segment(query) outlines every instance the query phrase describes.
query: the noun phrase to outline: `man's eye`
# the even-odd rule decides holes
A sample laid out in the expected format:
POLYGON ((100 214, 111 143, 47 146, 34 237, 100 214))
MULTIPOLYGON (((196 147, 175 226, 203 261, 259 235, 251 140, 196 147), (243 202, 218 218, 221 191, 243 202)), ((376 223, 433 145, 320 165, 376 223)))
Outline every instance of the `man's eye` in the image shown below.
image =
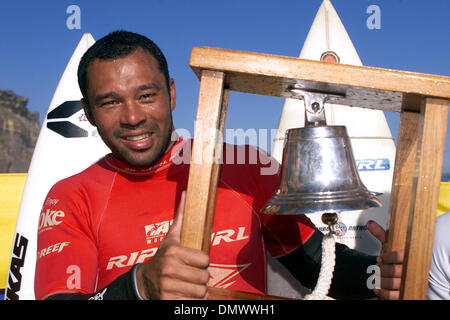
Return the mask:
POLYGON ((110 100, 106 101, 100 104, 103 106, 113 105, 117 103, 117 101, 113 100, 110 100))
POLYGON ((149 99, 154 97, 156 95, 153 93, 148 93, 141 95, 141 98, 144 99, 149 99))

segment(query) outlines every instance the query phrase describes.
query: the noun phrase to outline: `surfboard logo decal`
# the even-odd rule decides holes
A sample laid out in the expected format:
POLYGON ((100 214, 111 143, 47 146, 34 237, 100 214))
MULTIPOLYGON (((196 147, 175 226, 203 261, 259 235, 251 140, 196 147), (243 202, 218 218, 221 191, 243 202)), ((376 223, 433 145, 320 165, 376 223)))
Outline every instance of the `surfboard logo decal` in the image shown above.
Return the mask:
POLYGON ((347 226, 343 222, 339 222, 332 226, 332 228, 333 230, 337 236, 344 236, 346 234, 347 230, 347 226))
POLYGON ((338 55, 335 52, 331 51, 327 51, 323 53, 320 58, 320 61, 335 63, 340 63, 340 59, 338 55))
POLYGON ((54 122, 51 122, 47 123, 47 128, 65 137, 65 138, 84 137, 88 137, 88 132, 85 130, 79 127, 68 121, 58 121, 54 122))
MULTIPOLYGON (((47 122, 47 128, 61 135, 66 138, 74 138, 87 137, 89 136, 88 131, 76 125, 69 121, 53 121, 51 122, 47 122)), ((49 112, 47 116, 47 120, 62 119, 66 119, 70 117, 81 110, 82 108, 81 102, 77 100, 75 101, 67 101, 63 103, 50 112, 49 112)))
POLYGON ((16 233, 12 254, 8 278, 5 300, 19 300, 19 295, 17 294, 20 290, 22 282, 22 278, 21 269, 24 265, 25 261, 27 247, 28 243, 28 239, 18 233, 16 233))
POLYGON ((67 118, 71 116, 83 108, 80 102, 81 101, 76 100, 74 101, 66 101, 48 113, 47 118, 48 119, 54 119, 67 118))
POLYGON ((380 158, 378 159, 360 159, 356 160, 357 170, 360 171, 386 171, 390 170, 390 162, 388 158, 380 158))

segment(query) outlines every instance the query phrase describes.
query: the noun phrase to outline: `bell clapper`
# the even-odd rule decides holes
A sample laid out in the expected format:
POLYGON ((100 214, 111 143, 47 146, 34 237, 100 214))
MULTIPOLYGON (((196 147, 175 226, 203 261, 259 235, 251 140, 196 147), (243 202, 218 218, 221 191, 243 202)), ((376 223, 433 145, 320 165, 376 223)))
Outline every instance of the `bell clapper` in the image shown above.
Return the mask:
POLYGON ((327 225, 328 225, 329 232, 332 234, 335 234, 335 230, 331 228, 334 225, 338 222, 338 217, 337 213, 333 212, 329 213, 323 213, 322 217, 321 218, 323 223, 327 225))

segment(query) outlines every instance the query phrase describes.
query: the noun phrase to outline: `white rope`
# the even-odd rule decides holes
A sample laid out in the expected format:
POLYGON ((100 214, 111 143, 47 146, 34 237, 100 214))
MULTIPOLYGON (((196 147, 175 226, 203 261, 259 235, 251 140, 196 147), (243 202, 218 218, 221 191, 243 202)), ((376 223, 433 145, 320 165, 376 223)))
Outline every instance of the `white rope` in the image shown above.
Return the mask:
POLYGON ((315 288, 312 293, 309 294, 304 297, 305 300, 318 300, 333 299, 328 297, 327 296, 330 288, 334 270, 335 264, 335 240, 333 234, 330 232, 324 236, 322 243, 322 260, 321 267, 318 280, 315 288))

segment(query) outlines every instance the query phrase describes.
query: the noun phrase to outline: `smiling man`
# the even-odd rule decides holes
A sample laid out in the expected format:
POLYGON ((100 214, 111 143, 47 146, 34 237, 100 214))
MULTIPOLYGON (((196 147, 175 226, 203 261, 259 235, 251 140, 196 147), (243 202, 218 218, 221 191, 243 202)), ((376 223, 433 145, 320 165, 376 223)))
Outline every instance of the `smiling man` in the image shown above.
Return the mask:
POLYGON ((160 69, 158 62, 149 52, 141 48, 137 48, 134 52, 125 57, 119 59, 97 58, 91 62, 88 69, 81 69, 81 79, 89 79, 87 87, 83 89, 83 94, 86 98, 81 100, 89 121, 96 127, 105 143, 117 158, 136 166, 148 166, 152 164, 167 152, 174 142, 170 139, 173 131, 172 112, 175 107, 175 87, 173 79, 169 79, 160 69))
MULTIPOLYGON (((224 145, 224 159, 232 160, 222 165, 217 197, 210 254, 180 245, 181 224, 190 163, 178 160, 193 142, 177 137, 174 131, 172 112, 175 108, 176 97, 174 80, 169 77, 167 63, 161 51, 152 41, 138 34, 118 30, 97 41, 82 58, 78 72, 79 84, 83 96, 82 103, 89 121, 94 125, 111 152, 81 173, 58 182, 50 191, 44 205, 41 215, 59 217, 56 222, 38 230, 38 252, 45 252, 37 257, 35 291, 37 299, 206 299, 209 285, 256 293, 266 293, 266 250, 279 259, 304 285, 314 288, 320 271, 322 235, 305 215, 286 216, 262 215, 261 210, 279 186, 279 174, 263 175, 261 169, 271 165, 271 158, 263 152, 258 152, 258 162, 252 163, 248 156, 257 149, 247 146, 224 145), (236 161, 243 153, 247 156, 245 164, 236 161), (228 152, 235 157, 225 157, 228 152)), ((374 291, 367 288, 367 268, 378 263, 376 257, 365 255, 336 243, 336 267, 329 295, 339 298, 364 298, 375 297, 374 291)), ((401 252, 382 253, 377 259, 381 270, 381 289, 376 294, 383 298, 397 298, 403 258, 401 252)), ((367 228, 384 243, 384 231, 373 222, 367 228)))

